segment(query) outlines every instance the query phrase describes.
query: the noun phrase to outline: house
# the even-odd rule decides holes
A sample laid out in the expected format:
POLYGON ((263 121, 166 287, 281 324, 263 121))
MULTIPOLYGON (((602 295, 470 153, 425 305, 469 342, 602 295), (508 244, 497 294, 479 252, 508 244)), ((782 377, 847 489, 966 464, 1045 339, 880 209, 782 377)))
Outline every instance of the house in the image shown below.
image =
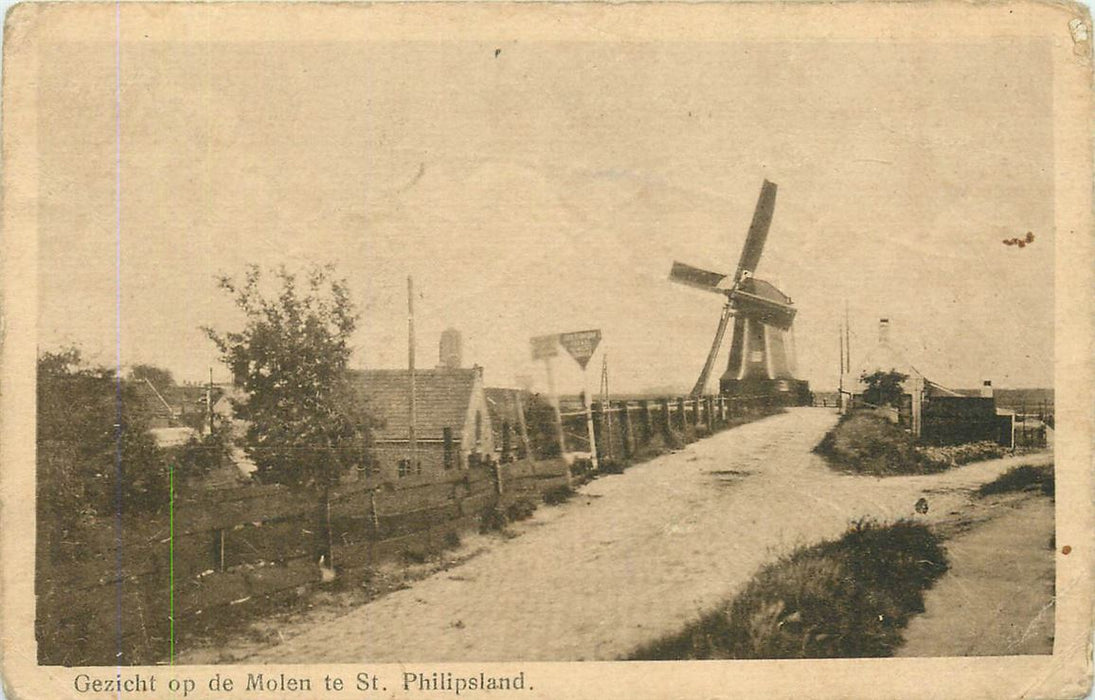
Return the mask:
POLYGON ((370 471, 383 481, 422 475, 431 478, 450 470, 466 469, 477 461, 493 457, 494 440, 490 414, 483 385, 482 367, 472 369, 441 367, 433 369, 416 370, 414 374, 415 456, 411 458, 411 372, 405 369, 359 370, 351 372, 351 380, 365 403, 366 409, 382 424, 373 430, 370 471))
POLYGON ((921 431, 922 404, 928 383, 923 374, 907 360, 904 354, 891 342, 889 318, 882 318, 879 323, 879 332, 877 345, 867 352, 855 371, 844 377, 842 383, 848 393, 845 399, 845 406, 849 401, 852 408, 866 406, 864 394, 869 386, 861 378, 878 371, 885 372, 895 371, 907 376, 901 384, 903 396, 900 405, 896 406, 898 423, 910 429, 914 434, 919 436, 921 431))
POLYGON ((1012 443, 1012 418, 1000 412, 996 408, 991 382, 987 380, 977 392, 965 392, 949 389, 926 378, 916 367, 911 364, 891 340, 889 319, 884 318, 879 321, 878 344, 867 353, 855 372, 843 377, 843 386, 847 388, 846 404, 853 408, 870 406, 863 397, 868 385, 861 378, 876 372, 896 371, 907 376, 902 382, 902 399, 895 408, 895 421, 929 444, 951 444, 987 440, 1007 445, 1012 443))

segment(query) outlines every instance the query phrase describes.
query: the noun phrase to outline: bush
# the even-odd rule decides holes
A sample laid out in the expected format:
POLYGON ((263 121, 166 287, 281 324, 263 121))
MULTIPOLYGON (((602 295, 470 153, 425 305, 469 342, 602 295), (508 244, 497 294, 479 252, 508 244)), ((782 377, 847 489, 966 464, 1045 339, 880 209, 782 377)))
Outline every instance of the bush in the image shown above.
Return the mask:
POLYGON ((599 460, 598 471, 602 474, 619 474, 623 473, 627 465, 623 460, 609 457, 599 460))
POLYGON ((560 450, 555 410, 549 400, 537 394, 527 396, 524 408, 526 424, 532 451, 534 458, 540 460, 552 459, 560 456, 560 450))
POLYGON ((992 440, 948 446, 921 446, 912 434, 895 425, 879 413, 863 410, 844 415, 834 429, 828 432, 814 450, 836 468, 862 474, 882 476, 935 473, 966 463, 1002 457, 1007 451, 992 440))
POLYGON ((919 458, 914 438, 884 417, 870 411, 858 411, 844 415, 835 428, 827 433, 814 451, 826 458, 833 467, 858 473, 881 476, 899 474, 922 473, 939 470, 934 465, 919 458))
POLYGON ((479 519, 479 532, 483 534, 494 531, 500 531, 505 527, 508 522, 505 511, 502 509, 493 507, 484 510, 479 519))
POLYGON ((655 642, 634 652, 633 659, 698 659, 733 658, 742 659, 870 657, 890 656, 901 643, 901 631, 911 615, 923 611, 923 593, 947 568, 946 555, 937 536, 922 524, 905 521, 886 526, 864 521, 854 524, 841 539, 798 550, 761 570, 732 602, 698 620, 680 633, 655 642))
POLYGON ((978 495, 982 497, 990 495, 1031 490, 1036 490, 1047 496, 1051 497, 1055 496, 1055 472, 1053 463, 1045 466, 1022 465, 1010 468, 1003 474, 993 481, 981 485, 978 490, 978 495))
POLYGON ((543 498, 544 503, 548 505, 557 505, 568 501, 576 492, 569 486, 564 484, 553 488, 544 493, 543 498))
POLYGON ((506 517, 509 522, 515 522, 529 518, 535 511, 537 507, 536 503, 524 497, 518 499, 506 509, 506 517))
POLYGON ((37 478, 40 523, 64 531, 95 515, 104 516, 121 512, 145 514, 166 512, 169 502, 168 471, 164 453, 157 447, 139 410, 141 402, 132 385, 117 380, 112 369, 86 365, 75 348, 41 354, 38 360, 37 383, 37 478))

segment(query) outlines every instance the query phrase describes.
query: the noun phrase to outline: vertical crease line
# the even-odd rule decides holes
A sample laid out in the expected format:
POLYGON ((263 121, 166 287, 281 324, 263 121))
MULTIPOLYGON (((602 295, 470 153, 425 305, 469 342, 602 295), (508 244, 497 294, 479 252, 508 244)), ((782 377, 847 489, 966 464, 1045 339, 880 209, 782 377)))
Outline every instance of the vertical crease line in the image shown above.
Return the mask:
MULTIPOLYGON (((121 15, 121 1, 116 0, 115 7, 115 203, 115 325, 116 341, 115 372, 115 527, 116 603, 116 654, 117 674, 121 674, 123 647, 123 626, 122 621, 123 605, 122 550, 122 437, 123 433, 122 410, 121 304, 121 33, 120 29, 121 15)), ((122 694, 119 688, 116 697, 121 698, 122 694)))

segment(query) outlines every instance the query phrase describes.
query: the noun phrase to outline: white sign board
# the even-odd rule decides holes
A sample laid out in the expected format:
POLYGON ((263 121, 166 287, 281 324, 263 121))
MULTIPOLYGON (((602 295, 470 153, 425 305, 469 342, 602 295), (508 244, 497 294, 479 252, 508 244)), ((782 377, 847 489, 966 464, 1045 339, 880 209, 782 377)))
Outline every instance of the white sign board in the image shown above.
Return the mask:
POLYGON ((602 332, 598 329, 559 334, 559 342, 579 364, 584 371, 588 362, 599 344, 602 332))

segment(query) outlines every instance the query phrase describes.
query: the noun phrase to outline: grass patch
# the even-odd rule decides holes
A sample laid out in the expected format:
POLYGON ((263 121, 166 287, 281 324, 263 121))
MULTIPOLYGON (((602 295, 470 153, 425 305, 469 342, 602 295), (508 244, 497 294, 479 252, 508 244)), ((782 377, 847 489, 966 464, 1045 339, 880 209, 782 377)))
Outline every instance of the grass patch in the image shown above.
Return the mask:
POLYGON ((831 466, 839 470, 865 475, 888 476, 937 473, 962 464, 1003 457, 1007 450, 995 442, 985 441, 949 446, 925 446, 920 444, 912 434, 895 425, 882 415, 870 411, 862 410, 844 415, 835 427, 825 435, 813 451, 824 457, 831 466))
POLYGON ((761 569, 735 599, 674 635, 656 641, 633 652, 631 659, 758 659, 880 657, 891 656, 902 640, 901 632, 912 615, 923 611, 923 592, 949 568, 940 538, 923 524, 905 521, 883 526, 866 520, 853 525, 840 539, 800 549, 761 569))
POLYGON ((542 497, 545 504, 550 505, 558 505, 566 502, 577 493, 569 486, 564 484, 553 488, 544 493, 542 497))
POLYGON ((981 485, 978 490, 978 495, 982 497, 999 494, 1026 491, 1039 491, 1044 495, 1053 497, 1055 493, 1054 464, 1042 465, 1044 466, 1022 465, 1010 468, 995 480, 981 485))
POLYGON ((884 417, 869 411, 858 411, 844 415, 836 426, 825 435, 814 451, 822 456, 835 468, 856 473, 880 476, 907 474, 929 473, 940 470, 938 463, 923 459, 918 451, 914 437, 891 422, 884 417))

